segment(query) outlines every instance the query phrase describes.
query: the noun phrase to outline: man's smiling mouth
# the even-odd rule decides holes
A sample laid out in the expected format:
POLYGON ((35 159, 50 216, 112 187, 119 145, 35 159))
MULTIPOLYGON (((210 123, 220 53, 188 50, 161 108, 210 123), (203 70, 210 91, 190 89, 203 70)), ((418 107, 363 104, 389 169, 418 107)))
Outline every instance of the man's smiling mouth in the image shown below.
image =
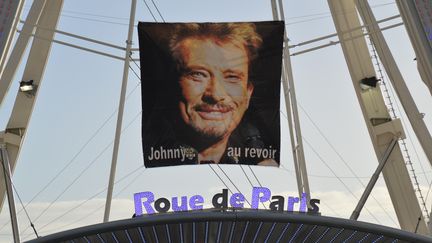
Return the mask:
POLYGON ((201 117, 202 118, 206 120, 224 120, 229 113, 234 109, 228 105, 211 105, 203 104, 195 107, 195 109, 197 112, 201 117))

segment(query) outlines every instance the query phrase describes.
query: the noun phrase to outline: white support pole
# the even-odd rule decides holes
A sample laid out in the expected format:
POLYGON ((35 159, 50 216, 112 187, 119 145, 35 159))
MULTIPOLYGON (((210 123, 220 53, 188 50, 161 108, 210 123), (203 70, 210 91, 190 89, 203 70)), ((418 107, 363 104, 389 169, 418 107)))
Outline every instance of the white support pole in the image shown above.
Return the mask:
POLYGON ((276 0, 271 0, 272 15, 274 20, 279 20, 279 18, 277 8, 276 0))
POLYGON ((16 213, 14 198, 12 187, 12 176, 9 162, 8 157, 6 150, 6 146, 4 144, 0 144, 0 157, 2 165, 1 170, 3 171, 6 188, 7 195, 10 215, 13 235, 14 241, 16 243, 20 243, 18 224, 17 220, 16 213))
MULTIPOLYGON (((300 170, 298 165, 298 161, 296 151, 296 143, 294 137, 294 131, 295 129, 292 123, 292 117, 291 104, 289 96, 289 88, 287 80, 287 74, 285 71, 285 67, 286 63, 283 63, 282 77, 282 81, 284 92, 285 103, 287 116, 288 126, 290 135, 291 149, 293 157, 294 165, 295 170, 296 174, 297 185, 299 194, 301 194, 302 190, 302 183, 300 174, 300 170)), ((277 6, 275 0, 271 1, 273 13, 273 18, 274 20, 278 20, 277 6)))
MULTIPOLYGON (((309 202, 310 196, 310 192, 307 173, 303 144, 300 125, 300 121, 298 113, 298 108, 297 103, 293 76, 289 50, 288 46, 288 42, 287 31, 284 31, 284 55, 285 71, 288 76, 289 88, 292 107, 292 110, 295 128, 296 134, 297 146, 296 148, 299 159, 298 160, 301 173, 301 177, 303 185, 303 190, 307 195, 307 202, 309 202)), ((285 20, 282 0, 279 0, 279 4, 280 16, 281 20, 285 20)))
POLYGON ((125 99, 127 86, 129 66, 130 58, 129 56, 131 51, 133 32, 134 24, 135 20, 136 0, 132 0, 131 7, 129 27, 128 33, 128 37, 126 43, 125 61, 124 62, 123 76, 119 106, 117 120, 117 124, 114 143, 112 160, 109 180, 105 210, 103 222, 108 222, 109 218, 113 191, 116 169, 120 139, 125 99))
MULTIPOLYGON (((289 50, 287 33, 285 27, 284 37, 283 62, 283 76, 282 81, 284 90, 286 107, 287 109, 288 123, 290 131, 291 144, 292 148, 297 180, 299 195, 306 193, 308 198, 310 198, 310 192, 304 153, 299 118, 292 70, 289 50)), ((281 0, 278 1, 279 9, 279 16, 273 12, 273 16, 274 20, 284 20, 284 15, 283 4, 281 0)), ((276 8, 276 3, 272 0, 272 9, 276 8)))
POLYGON ((350 217, 351 220, 357 220, 359 216, 361 211, 365 204, 382 171, 392 152, 397 143, 398 139, 399 138, 395 137, 393 139, 386 150, 381 160, 380 161, 378 166, 376 170, 372 176, 361 197, 359 200, 357 205, 352 214, 350 217))

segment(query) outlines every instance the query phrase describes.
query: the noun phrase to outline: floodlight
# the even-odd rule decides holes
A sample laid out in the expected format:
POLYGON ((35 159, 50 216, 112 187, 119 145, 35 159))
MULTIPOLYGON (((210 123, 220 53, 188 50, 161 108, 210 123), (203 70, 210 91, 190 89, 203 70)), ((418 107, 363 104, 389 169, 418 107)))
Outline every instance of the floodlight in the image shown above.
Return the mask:
POLYGON ((379 80, 374 76, 372 77, 365 78, 361 80, 360 81, 360 86, 362 90, 367 90, 373 88, 375 88, 379 80))
POLYGON ((33 80, 28 80, 30 81, 21 81, 20 84, 20 91, 23 92, 29 92, 34 90, 33 80))

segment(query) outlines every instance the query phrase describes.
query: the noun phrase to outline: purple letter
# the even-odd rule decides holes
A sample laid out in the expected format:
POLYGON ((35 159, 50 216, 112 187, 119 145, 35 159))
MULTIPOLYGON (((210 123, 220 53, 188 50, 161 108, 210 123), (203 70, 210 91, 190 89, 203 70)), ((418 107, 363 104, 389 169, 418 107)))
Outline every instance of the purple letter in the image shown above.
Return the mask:
POLYGON ((294 211, 294 204, 299 202, 299 198, 297 197, 288 197, 288 204, 287 211, 290 212, 294 211))
POLYGON ((178 211, 187 211, 187 198, 186 196, 182 196, 181 199, 181 205, 178 205, 178 197, 172 197, 172 207, 173 211, 177 212, 178 211))
POLYGON ((192 211, 193 210, 199 210, 203 209, 203 207, 202 203, 204 202, 204 198, 202 196, 198 195, 195 195, 191 197, 189 201, 189 205, 192 211), (197 205, 197 204, 201 204, 202 205, 197 205))
POLYGON ((268 188, 264 187, 253 187, 252 196, 252 201, 251 208, 254 209, 258 209, 259 203, 260 202, 264 202, 269 200, 271 195, 271 191, 268 188), (262 192, 262 196, 260 195, 262 192))
POLYGON ((302 212, 306 212, 307 206, 307 193, 302 193, 300 205, 299 211, 302 212))
POLYGON ((148 192, 144 192, 136 193, 134 194, 135 214, 137 216, 139 216, 143 214, 142 207, 143 205, 146 210, 147 214, 151 214, 156 213, 150 204, 153 202, 154 202, 154 195, 152 192, 146 191, 148 192), (144 201, 141 200, 144 198, 148 199, 144 201))
POLYGON ((236 208, 242 208, 244 207, 244 203, 245 199, 244 195, 240 193, 234 193, 230 198, 230 203, 231 207, 236 208))

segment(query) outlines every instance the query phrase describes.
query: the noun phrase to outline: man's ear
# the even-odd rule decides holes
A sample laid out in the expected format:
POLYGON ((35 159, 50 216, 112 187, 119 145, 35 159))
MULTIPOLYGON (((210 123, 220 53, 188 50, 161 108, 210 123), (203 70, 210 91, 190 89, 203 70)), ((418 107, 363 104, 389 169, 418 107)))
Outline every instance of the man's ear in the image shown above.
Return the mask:
POLYGON ((252 94, 254 89, 254 85, 249 81, 247 87, 248 85, 247 89, 249 99, 250 98, 252 94))
POLYGON ((254 89, 254 85, 249 81, 247 87, 247 104, 249 105, 247 105, 249 108, 250 99, 254 89))

